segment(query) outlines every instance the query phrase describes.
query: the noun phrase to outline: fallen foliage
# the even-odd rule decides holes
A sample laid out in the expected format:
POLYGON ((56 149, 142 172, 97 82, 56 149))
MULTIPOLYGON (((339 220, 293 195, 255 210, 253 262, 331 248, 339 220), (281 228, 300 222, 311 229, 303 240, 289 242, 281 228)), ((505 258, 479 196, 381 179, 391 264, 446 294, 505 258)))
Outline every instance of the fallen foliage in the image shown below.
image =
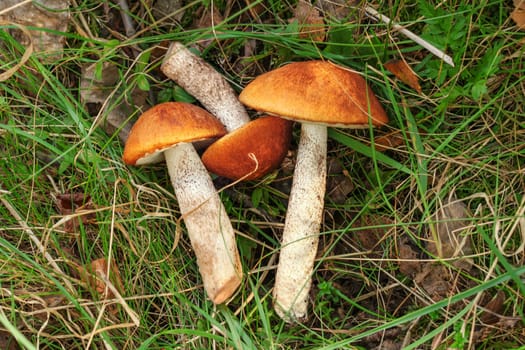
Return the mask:
POLYGON ((58 32, 66 32, 69 24, 70 15, 69 8, 69 1, 65 0, 41 0, 20 5, 20 0, 2 0, 0 3, 0 10, 8 11, 0 17, 0 21, 14 23, 26 27, 37 27, 47 30, 28 30, 29 36, 24 32, 17 28, 8 30, 11 34, 21 45, 26 46, 33 45, 35 52, 42 53, 41 58, 43 63, 52 63, 63 56, 63 48, 65 41, 65 37, 58 32))
POLYGON ((516 24, 520 29, 525 29, 525 0, 514 0, 514 7, 515 7, 512 13, 511 12, 511 17, 516 24))
POLYGON ((76 193, 62 194, 56 194, 56 202, 60 215, 65 216, 71 216, 64 224, 64 228, 65 232, 70 233, 76 232, 80 224, 85 224, 94 223, 96 218, 95 214, 92 210, 94 206, 89 195, 81 192, 74 192, 76 193))
POLYGON ((422 93, 422 89, 419 83, 419 78, 411 68, 406 62, 407 61, 396 59, 398 60, 393 60, 389 61, 384 64, 385 68, 392 73, 399 79, 406 84, 421 94, 422 93))
POLYGON ((107 259, 103 258, 99 258, 94 260, 89 264, 79 269, 80 278, 90 287, 90 289, 99 294, 102 299, 111 299, 115 297, 114 290, 115 290, 122 294, 123 289, 123 285, 119 270, 114 260, 113 259, 109 265, 107 259), (112 286, 108 285, 109 282, 112 286))
POLYGON ((325 40, 326 36, 326 30, 324 24, 324 20, 318 9, 309 2, 302 0, 300 0, 293 10, 293 17, 289 19, 289 23, 297 22, 299 26, 299 38, 307 38, 312 40, 321 42, 325 40))
POLYGON ((119 82, 121 78, 118 67, 110 62, 106 61, 101 65, 96 63, 83 67, 80 83, 80 96, 84 104, 86 104, 92 115, 97 115, 96 123, 99 123, 104 131, 112 136, 117 131, 120 139, 124 142, 127 138, 133 122, 132 117, 137 110, 145 109, 147 105, 146 100, 147 96, 147 92, 136 87, 128 94, 128 98, 122 98, 122 94, 117 93, 119 90, 119 82))
POLYGON ((466 206, 462 201, 451 198, 448 198, 437 210, 430 225, 430 234, 428 238, 427 247, 428 251, 434 256, 444 259, 454 259, 452 265, 459 269, 470 270, 472 265, 472 261, 464 256, 472 255, 472 247, 470 239, 469 220, 471 217, 466 206))

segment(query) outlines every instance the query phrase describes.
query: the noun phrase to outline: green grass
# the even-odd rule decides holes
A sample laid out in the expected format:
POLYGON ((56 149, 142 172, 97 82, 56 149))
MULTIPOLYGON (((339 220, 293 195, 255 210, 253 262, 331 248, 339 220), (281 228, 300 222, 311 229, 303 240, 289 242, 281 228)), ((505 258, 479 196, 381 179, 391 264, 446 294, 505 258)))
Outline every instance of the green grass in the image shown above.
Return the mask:
MULTIPOLYGON (((295 2, 270 1, 214 3, 220 13, 229 12, 225 21, 214 28, 190 26, 199 15, 200 2, 189 3, 181 22, 155 21, 145 1, 131 6, 139 34, 129 40, 112 36, 99 1, 77 1, 70 11, 75 24, 70 26, 63 57, 52 64, 42 64, 41 53, 34 52, 26 63, 0 85, 0 346, 5 338, 25 349, 171 349, 175 348, 292 349, 395 349, 507 349, 524 347, 525 141, 525 92, 524 31, 519 31, 508 17, 512 9, 508 1, 483 0, 472 6, 469 1, 393 1, 376 9, 452 55, 456 67, 450 67, 407 38, 351 9, 343 19, 324 17, 330 29, 325 43, 315 43, 298 36, 299 24, 289 22, 295 2), (116 64, 120 77, 110 109, 120 100, 132 98, 137 85, 158 100, 174 99, 174 86, 158 70, 162 57, 150 51, 157 45, 174 39, 189 44, 212 39, 201 55, 226 76, 238 92, 255 76, 290 61, 325 58, 362 72, 388 112, 391 122, 381 130, 329 130, 329 157, 342 166, 329 176, 343 175, 353 183, 353 190, 342 199, 327 195, 309 317, 303 324, 287 325, 273 312, 271 292, 292 173, 289 161, 293 162, 299 134, 296 127, 288 164, 259 182, 240 183, 220 193, 237 231, 245 277, 241 288, 227 305, 214 307, 204 296, 196 262, 183 226, 179 243, 175 239, 180 214, 164 167, 133 168, 121 161, 123 146, 118 138, 95 126, 95 112, 80 100, 81 67, 95 62, 116 64), (471 215, 467 222, 472 244, 473 269, 460 272, 449 261, 432 258, 425 243, 432 232, 434 214, 451 195, 463 200, 471 215), (407 240, 425 264, 433 263, 448 272, 448 290, 438 298, 423 287, 421 281, 400 271, 400 241, 407 240), (107 300, 78 274, 78 268, 102 257, 116 262, 122 283, 121 298, 107 300), (84 193, 94 219, 67 233, 62 223, 68 218, 57 208, 57 194, 84 193), (423 94, 418 94, 382 67, 387 60, 404 58, 419 76, 423 94), (398 149, 379 153, 370 145, 370 138, 393 130, 401 133, 404 142, 398 149), (498 307, 486 305, 499 291, 505 297, 498 307), (251 56, 243 58, 244 46, 251 41, 257 44, 251 56), (485 306, 501 316, 487 321, 485 306), (132 56, 131 46, 145 52, 139 60, 132 56)), ((5 71, 20 61, 25 50, 1 27, 0 70, 5 71)), ((118 24, 119 12, 113 3, 108 3, 118 24)))

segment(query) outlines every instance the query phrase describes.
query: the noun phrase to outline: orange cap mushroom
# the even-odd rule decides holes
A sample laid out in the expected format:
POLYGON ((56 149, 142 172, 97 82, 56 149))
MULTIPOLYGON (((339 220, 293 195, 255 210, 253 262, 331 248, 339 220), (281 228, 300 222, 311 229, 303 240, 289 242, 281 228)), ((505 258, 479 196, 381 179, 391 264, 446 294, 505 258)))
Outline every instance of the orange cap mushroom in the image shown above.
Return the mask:
POLYGON ((364 79, 357 73, 324 61, 308 61, 292 63, 261 75, 248 84, 239 97, 240 101, 252 108, 266 113, 301 122, 301 132, 292 187, 289 199, 274 290, 275 308, 277 313, 288 322, 293 322, 307 316, 308 298, 321 225, 326 182, 327 126, 350 128, 361 128, 385 124, 388 120, 386 113, 364 79))
POLYGON ((133 165, 147 164, 165 159, 170 177, 197 261, 205 289, 210 299, 216 304, 221 303, 231 296, 240 284, 242 275, 242 269, 232 226, 207 170, 202 163, 192 143, 222 136, 227 132, 221 123, 204 109, 187 103, 177 102, 169 102, 155 106, 144 113, 132 127, 125 146, 123 158, 126 163, 133 165))

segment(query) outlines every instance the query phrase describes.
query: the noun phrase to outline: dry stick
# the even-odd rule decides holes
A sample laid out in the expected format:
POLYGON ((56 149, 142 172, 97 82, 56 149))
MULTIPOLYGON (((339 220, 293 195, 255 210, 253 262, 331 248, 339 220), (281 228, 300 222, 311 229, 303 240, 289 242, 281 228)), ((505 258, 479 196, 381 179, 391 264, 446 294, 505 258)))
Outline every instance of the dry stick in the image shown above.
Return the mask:
POLYGON ((387 24, 387 25, 391 24, 393 29, 398 31, 425 48, 433 54, 444 61, 446 63, 453 67, 455 66, 452 58, 436 47, 402 26, 391 21, 389 17, 381 14, 371 7, 369 6, 365 6, 364 11, 370 16, 387 24))
POLYGON ((126 0, 117 0, 118 5, 120 8, 120 12, 123 24, 126 34, 128 38, 134 35, 136 32, 133 21, 130 15, 129 14, 129 8, 128 4, 126 0))
POLYGON ((230 132, 248 123, 250 119, 244 107, 239 101, 236 93, 221 74, 205 61, 191 52, 181 42, 173 42, 170 46, 161 67, 162 72, 198 100, 204 107, 221 121, 229 132, 230 132))

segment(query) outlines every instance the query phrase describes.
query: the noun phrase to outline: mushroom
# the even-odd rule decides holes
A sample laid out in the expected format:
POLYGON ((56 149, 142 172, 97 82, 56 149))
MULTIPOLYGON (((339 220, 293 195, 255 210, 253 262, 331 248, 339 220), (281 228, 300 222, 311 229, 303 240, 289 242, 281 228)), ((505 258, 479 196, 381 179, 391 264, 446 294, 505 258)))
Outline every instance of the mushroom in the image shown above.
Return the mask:
POLYGON ((286 155, 291 140, 292 122, 281 118, 270 116, 264 116, 245 124, 231 133, 224 136, 210 145, 202 155, 202 161, 208 170, 218 175, 234 180, 253 180, 261 177, 278 167, 286 155))
POLYGON ((220 304, 230 297, 240 284, 242 277, 242 269, 235 239, 233 228, 208 172, 202 163, 192 143, 216 138, 224 135, 226 131, 221 123, 204 109, 187 103, 177 102, 168 102, 154 106, 143 114, 133 126, 126 142, 123 157, 124 163, 132 165, 147 165, 165 159, 170 177, 184 222, 197 259, 199 269, 207 295, 216 304, 220 304))
POLYGON ((294 322, 305 318, 307 314, 308 298, 318 243, 323 210, 326 179, 327 126, 346 128, 365 128, 385 124, 388 120, 384 110, 364 79, 357 73, 324 61, 307 61, 289 64, 259 76, 246 86, 239 96, 240 101, 250 107, 266 113, 301 122, 301 132, 293 180, 284 227, 280 255, 273 294, 276 312, 287 322, 294 322))
POLYGON ((210 146, 202 156, 202 160, 207 169, 216 174, 234 180, 253 180, 263 176, 277 167, 282 161, 287 151, 291 138, 292 123, 275 117, 260 118, 251 122, 245 108, 239 101, 237 95, 222 75, 204 60, 191 52, 181 42, 173 42, 170 46, 161 66, 163 73, 178 84, 197 99, 200 103, 223 123, 229 134, 210 146))

